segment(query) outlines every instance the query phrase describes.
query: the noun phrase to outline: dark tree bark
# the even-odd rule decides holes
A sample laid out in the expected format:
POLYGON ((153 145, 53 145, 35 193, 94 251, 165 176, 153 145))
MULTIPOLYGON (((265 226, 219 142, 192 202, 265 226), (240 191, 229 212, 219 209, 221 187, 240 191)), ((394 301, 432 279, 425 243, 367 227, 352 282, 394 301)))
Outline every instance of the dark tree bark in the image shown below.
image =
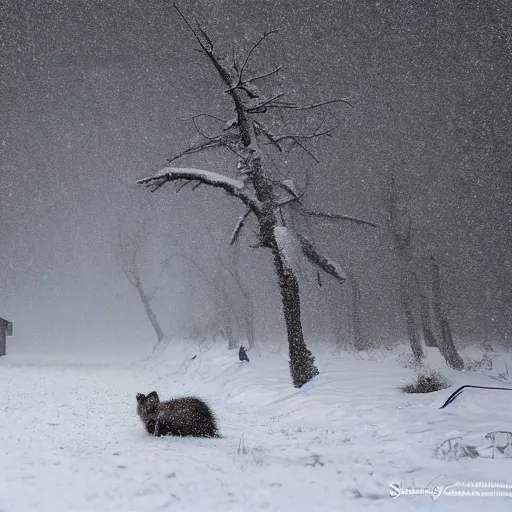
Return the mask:
POLYGON ((147 316, 154 330, 157 337, 157 346, 161 343, 164 338, 164 333, 159 323, 156 315, 153 310, 151 306, 151 300, 145 293, 139 278, 137 278, 134 285, 138 293, 145 310, 147 316))
POLYGON ((452 336, 441 286, 441 281, 439 267, 435 259, 431 257, 433 307, 435 318, 440 331, 440 336, 438 344, 441 353, 449 366, 457 370, 464 370, 464 362, 458 353, 455 347, 452 336))
POLYGON ((315 358, 307 347, 304 340, 301 319, 301 311, 299 285, 293 270, 284 266, 279 249, 273 249, 274 263, 278 279, 282 299, 284 315, 287 330, 289 349, 289 363, 294 387, 299 388, 320 373, 314 364, 315 358))
POLYGON ((428 297, 422 285, 417 273, 415 271, 414 276, 419 302, 421 323, 425 345, 428 347, 439 347, 436 340, 435 331, 432 322, 432 318, 430 305, 428 297))
POLYGON ((402 305, 406 322, 407 333, 413 354, 417 361, 421 361, 425 356, 416 324, 413 306, 414 302, 411 292, 411 275, 403 271, 402 270, 401 283, 401 295, 402 305))
POLYGON ((400 278, 399 286, 402 305, 409 342, 416 361, 420 362, 424 357, 423 347, 420 340, 415 319, 413 286, 412 255, 411 239, 412 231, 412 220, 404 209, 399 203, 396 184, 393 174, 389 182, 388 197, 388 225, 392 235, 398 262, 400 278))

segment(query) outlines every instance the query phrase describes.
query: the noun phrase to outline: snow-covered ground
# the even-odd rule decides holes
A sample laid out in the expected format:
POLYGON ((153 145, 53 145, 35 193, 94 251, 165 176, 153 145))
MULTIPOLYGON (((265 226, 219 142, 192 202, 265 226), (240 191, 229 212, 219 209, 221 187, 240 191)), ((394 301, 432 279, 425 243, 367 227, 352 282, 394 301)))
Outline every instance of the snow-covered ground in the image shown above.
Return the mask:
POLYGON ((494 511, 512 510, 512 498, 442 496, 434 502, 431 496, 402 496, 390 499, 390 482, 418 488, 464 481, 498 481, 512 484, 512 458, 471 458, 449 461, 434 457, 434 449, 449 437, 461 436, 483 452, 487 432, 512 429, 512 392, 469 390, 443 411, 438 408, 460 384, 508 386, 478 373, 442 371, 455 383, 450 389, 426 395, 405 395, 396 387, 413 373, 397 364, 396 353, 367 360, 344 354, 334 357, 327 348, 314 348, 321 374, 299 391, 291 386, 286 354, 250 354, 251 363, 239 363, 236 352, 217 346, 197 348, 181 344, 172 347, 158 359, 134 363, 102 364, 81 360, 70 361, 16 354, 0 358, 1 417, 0 424, 0 512, 41 512, 254 511, 375 511, 454 510, 476 511, 488 506, 494 511), (192 394, 206 398, 217 413, 223 439, 153 438, 145 432, 136 414, 135 393, 157 390, 161 398, 192 394))

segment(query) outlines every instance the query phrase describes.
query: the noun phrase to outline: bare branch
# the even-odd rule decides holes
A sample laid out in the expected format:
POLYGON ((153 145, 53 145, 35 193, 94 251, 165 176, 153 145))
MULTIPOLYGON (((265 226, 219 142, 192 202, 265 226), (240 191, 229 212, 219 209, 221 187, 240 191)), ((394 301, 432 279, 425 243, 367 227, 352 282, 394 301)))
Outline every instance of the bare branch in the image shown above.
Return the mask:
POLYGON ((341 282, 345 281, 347 278, 343 270, 334 262, 318 253, 312 242, 301 234, 297 233, 297 234, 301 249, 304 255, 310 262, 318 267, 326 273, 334 277, 341 282))
POLYGON ((192 184, 194 182, 190 181, 185 181, 181 182, 177 181, 176 184, 176 193, 178 193, 184 188, 188 185, 192 184))
POLYGON ((208 35, 203 29, 197 21, 196 20, 196 24, 199 30, 209 45, 210 47, 210 51, 213 51, 214 49, 214 45, 212 41, 208 35))
POLYGON ((296 139, 293 141, 295 146, 296 145, 297 145, 317 163, 321 162, 320 161, 311 150, 308 149, 300 140, 296 139))
POLYGON ((236 52, 234 46, 232 48, 232 55, 233 67, 236 73, 239 74, 238 58, 236 54, 236 52))
POLYGON ((134 275, 133 269, 128 269, 123 266, 123 271, 129 282, 133 287, 137 288, 139 287, 140 281, 135 274, 134 275))
POLYGON ((344 103, 348 105, 353 108, 353 106, 348 100, 344 99, 334 99, 336 100, 331 100, 305 105, 298 105, 291 103, 279 102, 275 102, 266 106, 269 108, 292 109, 301 110, 306 110, 318 108, 327 105, 335 103, 344 103))
MULTIPOLYGON (((287 151, 289 151, 296 145, 302 149, 309 156, 317 163, 319 163, 319 159, 302 143, 300 141, 297 137, 300 137, 300 135, 295 137, 293 136, 286 136, 282 137, 274 134, 264 126, 261 122, 255 121, 254 124, 257 130, 260 130, 262 134, 266 137, 269 142, 277 148, 279 152, 283 152, 284 150, 279 143, 280 140, 292 140, 293 144, 289 147, 287 151)), ((321 134, 316 135, 320 136, 321 134)))
POLYGON ((282 152, 283 150, 276 140, 276 135, 274 134, 261 123, 257 121, 254 121, 254 125, 256 129, 260 131, 267 139, 267 140, 277 148, 279 152, 282 152))
POLYGON ((171 260, 177 257, 181 258, 193 266, 206 281, 214 290, 218 291, 222 294, 227 293, 219 285, 219 283, 208 274, 195 259, 191 257, 180 251, 167 257, 162 263, 163 266, 166 266, 170 264, 171 260))
POLYGON ((283 65, 279 65, 279 66, 267 72, 265 72, 259 75, 257 75, 246 80, 244 83, 255 82, 253 81, 265 78, 277 73, 282 69, 283 65))
MULTIPOLYGON (((201 47, 202 51, 208 55, 213 52, 213 44, 208 49, 197 33, 190 23, 178 7, 176 3, 173 3, 173 6, 180 16, 185 22, 195 37, 195 38, 201 47)), ((208 37, 207 37, 207 42, 212 40, 208 37)), ((201 32, 205 32, 199 27, 201 32)))
POLYGON ((242 228, 243 228, 245 221, 251 212, 251 210, 247 210, 239 219, 235 227, 230 240, 230 246, 234 245, 242 228))
POLYGON ((184 180, 190 182, 194 181, 217 188, 223 189, 230 195, 239 199, 258 216, 260 213, 260 207, 257 199, 251 197, 245 189, 244 181, 229 178, 220 174, 206 171, 199 169, 192 169, 173 167, 166 167, 160 171, 154 176, 138 180, 137 183, 152 187, 153 192, 162 186, 167 182, 184 180))
POLYGON ((225 91, 226 92, 230 92, 235 89, 238 88, 244 88, 246 85, 251 83, 257 80, 265 78, 277 73, 281 70, 283 66, 281 65, 276 68, 270 71, 255 76, 243 81, 239 81, 236 85, 225 91))
POLYGON ((219 140, 220 136, 219 135, 211 136, 206 135, 206 133, 201 130, 197 123, 197 119, 203 116, 204 116, 204 114, 200 114, 192 117, 192 121, 194 125, 194 127, 199 134, 206 139, 212 141, 219 140))
POLYGON ((263 113, 267 107, 271 105, 272 102, 281 97, 284 96, 284 93, 279 93, 273 97, 258 104, 254 106, 247 108, 247 112, 252 113, 263 113))
POLYGON ((279 136, 275 138, 275 142, 279 142, 284 140, 288 140, 307 139, 311 139, 320 137, 325 136, 330 136, 333 131, 337 128, 338 125, 322 132, 315 131, 314 133, 310 134, 295 134, 285 135, 279 136))
POLYGON ((286 191, 296 199, 300 199, 301 195, 296 192, 293 180, 282 180, 278 182, 278 185, 286 191))
POLYGON ((223 142, 219 139, 220 140, 208 140, 201 143, 190 147, 178 154, 168 159, 167 158, 167 163, 171 163, 176 160, 185 156, 193 154, 212 148, 222 146, 223 142))
POLYGON ((264 40, 264 39, 273 34, 278 32, 278 30, 273 30, 271 31, 265 32, 256 43, 252 46, 247 55, 240 69, 239 76, 239 80, 241 83, 242 79, 242 76, 245 69, 252 54, 256 49, 264 40))
POLYGON ((342 214, 322 212, 320 211, 315 211, 307 209, 302 205, 300 205, 300 211, 307 216, 316 217, 332 220, 344 220, 349 221, 360 224, 368 225, 374 227, 378 227, 378 225, 370 221, 368 221, 351 216, 342 214))

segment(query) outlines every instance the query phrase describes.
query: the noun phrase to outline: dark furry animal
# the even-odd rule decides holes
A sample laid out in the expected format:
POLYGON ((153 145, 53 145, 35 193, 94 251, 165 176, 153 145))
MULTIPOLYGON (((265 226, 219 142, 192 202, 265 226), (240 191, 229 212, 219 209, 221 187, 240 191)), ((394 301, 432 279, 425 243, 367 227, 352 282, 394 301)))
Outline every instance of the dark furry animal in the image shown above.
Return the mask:
POLYGON ((215 416, 207 404, 199 398, 193 397, 185 397, 172 399, 164 402, 160 402, 157 392, 153 391, 146 396, 140 393, 136 394, 137 404, 137 412, 148 433, 157 436, 173 435, 178 436, 211 437, 220 437, 215 416))
POLYGON ((239 350, 239 360, 241 361, 245 361, 249 362, 249 359, 246 352, 244 347, 242 345, 239 350))

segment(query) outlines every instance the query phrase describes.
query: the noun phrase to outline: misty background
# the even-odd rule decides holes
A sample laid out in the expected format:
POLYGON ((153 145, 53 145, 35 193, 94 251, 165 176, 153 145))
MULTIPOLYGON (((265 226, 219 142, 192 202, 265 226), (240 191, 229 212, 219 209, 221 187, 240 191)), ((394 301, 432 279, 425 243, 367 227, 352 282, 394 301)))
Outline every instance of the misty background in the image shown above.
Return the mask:
MULTIPOLYGON (((136 292, 124 275, 115 251, 120 226, 129 231, 147 225, 143 268, 150 288, 162 284, 154 301, 168 338, 184 336, 194 326, 216 317, 215 294, 183 258, 174 258, 160 276, 160 262, 179 250, 191 256, 208 272, 217 272, 230 257, 229 236, 243 209, 223 193, 203 188, 178 193, 168 186, 153 194, 135 182, 163 167, 167 158, 187 147, 196 134, 189 118, 199 113, 233 117, 220 82, 169 2, 154 0, 8 0, 0 3, 0 315, 14 322, 15 336, 8 341, 8 350, 115 353, 128 348, 149 351, 156 340, 136 292)), ((312 175, 305 202, 310 206, 361 217, 379 223, 379 228, 314 221, 314 239, 325 254, 349 267, 360 281, 365 334, 374 341, 405 338, 403 315, 398 300, 397 264, 386 222, 385 185, 392 171, 399 186, 400 199, 414 218, 413 246, 420 265, 431 252, 439 260, 456 343, 489 339, 510 344, 512 328, 512 235, 512 95, 512 4, 507 0, 361 1, 232 1, 182 1, 185 14, 200 21, 225 55, 230 55, 232 45, 245 49, 268 28, 281 30, 256 55, 263 69, 285 64, 278 81, 292 99, 305 102, 344 97, 355 107, 335 107, 342 124, 332 138, 315 143, 318 165, 298 154, 279 161, 279 174, 303 185, 306 166, 312 175)), ((285 342, 284 327, 276 282, 268 252, 250 248, 246 237, 240 254, 242 275, 254 296, 258 339, 285 342)), ((306 340, 329 340, 346 330, 347 291, 327 278, 319 290, 314 273, 305 271, 301 282, 306 340)), ((233 163, 228 155, 211 153, 177 163, 222 172, 233 163)))

